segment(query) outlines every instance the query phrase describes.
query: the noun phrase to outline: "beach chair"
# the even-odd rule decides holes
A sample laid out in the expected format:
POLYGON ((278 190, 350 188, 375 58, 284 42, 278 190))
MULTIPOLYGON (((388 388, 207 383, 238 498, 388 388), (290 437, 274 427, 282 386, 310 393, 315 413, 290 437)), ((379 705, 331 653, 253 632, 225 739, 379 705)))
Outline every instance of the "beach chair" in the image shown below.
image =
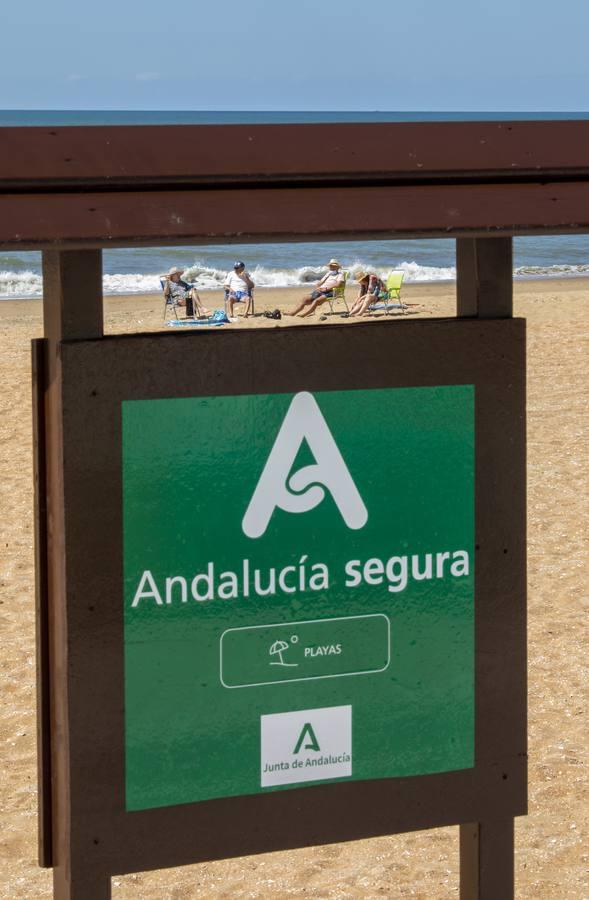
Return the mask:
MULTIPOLYGON (((171 307, 173 311, 175 319, 179 319, 179 310, 180 308, 176 302, 172 297, 167 298, 164 292, 164 323, 166 320, 168 311, 171 307)), ((189 314, 190 307, 188 305, 184 307, 186 314, 186 318, 196 318, 194 311, 194 307, 191 314, 189 314)), ((165 291, 166 281, 166 277, 160 275, 160 284, 163 292, 165 291)))
POLYGON ((337 311, 333 308, 338 301, 342 301, 346 311, 349 313, 349 308, 345 296, 347 280, 349 276, 349 272, 347 270, 343 272, 343 282, 334 289, 332 297, 328 299, 330 307, 330 314, 334 315, 337 311))
MULTIPOLYGON (((179 318, 179 308, 175 301, 172 297, 167 297, 164 292, 164 323, 166 321, 168 310, 171 307, 173 311, 175 320, 179 318)), ((160 285, 163 293, 165 290, 166 282, 166 277, 160 277, 160 285)))
POLYGON ((388 276, 386 282, 387 297, 371 305, 368 309, 369 312, 382 310, 386 313, 394 309, 399 309, 402 314, 407 308, 403 303, 401 299, 401 289, 405 273, 402 271, 393 271, 388 276))
MULTIPOLYGON (((249 316, 261 315, 263 314, 255 314, 255 303, 254 290, 252 289, 250 293, 251 300, 250 311, 249 316)), ((224 297, 224 302, 225 312, 227 316, 229 315, 228 308, 228 299, 229 291, 225 288, 224 297)))

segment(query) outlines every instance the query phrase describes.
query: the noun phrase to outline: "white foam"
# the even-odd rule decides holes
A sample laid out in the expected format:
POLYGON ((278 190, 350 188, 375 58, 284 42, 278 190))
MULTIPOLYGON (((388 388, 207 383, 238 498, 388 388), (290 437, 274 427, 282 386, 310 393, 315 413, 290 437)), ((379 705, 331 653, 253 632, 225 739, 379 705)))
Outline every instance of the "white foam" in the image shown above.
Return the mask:
POLYGON ((157 275, 146 275, 131 273, 133 274, 107 274, 103 275, 103 290, 105 294, 155 293, 161 291, 160 277, 157 275))
MULTIPOLYGON (((416 282, 451 281, 456 279, 456 267, 445 267, 423 266, 414 261, 410 262, 404 261, 394 266, 377 269, 377 274, 386 280, 387 275, 392 271, 403 271, 405 274, 405 282, 416 282)), ((373 271, 373 267, 367 266, 368 271, 373 271)))
POLYGON ((553 277, 578 277, 589 274, 589 264, 556 264, 548 266, 523 266, 517 267, 514 271, 515 276, 524 278, 553 277))
MULTIPOLYGON (((414 261, 404 261, 385 267, 372 265, 357 259, 346 267, 352 274, 361 268, 376 273, 385 280, 390 271, 404 271, 406 283, 452 281, 456 279, 456 270, 454 266, 443 267, 422 265, 414 261)), ((263 288, 306 287, 320 279, 327 270, 320 266, 306 266, 289 269, 274 269, 258 265, 249 272, 257 286, 263 288)), ((150 293, 160 293, 160 274, 129 273, 125 274, 104 274, 103 279, 103 291, 107 295, 150 293)), ((42 275, 29 270, 18 271, 0 271, 0 299, 19 298, 33 298, 42 296, 42 275)), ((589 264, 556 264, 547 266, 520 266, 514 270, 515 278, 577 277, 589 274, 589 264)), ((208 266, 200 262, 196 262, 185 270, 184 278, 202 291, 222 289, 227 272, 208 266)))
POLYGON ((42 276, 31 271, 26 270, 21 272, 7 271, 0 271, 0 297, 6 298, 25 297, 40 297, 42 294, 42 276))

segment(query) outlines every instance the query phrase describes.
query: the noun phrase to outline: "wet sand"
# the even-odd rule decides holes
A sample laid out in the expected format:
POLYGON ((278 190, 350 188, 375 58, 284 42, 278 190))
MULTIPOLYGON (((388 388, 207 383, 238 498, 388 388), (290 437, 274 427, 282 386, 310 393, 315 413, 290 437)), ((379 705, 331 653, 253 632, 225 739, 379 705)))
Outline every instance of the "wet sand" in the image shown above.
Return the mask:
MULTIPOLYGON (((516 283, 515 314, 528 318, 529 605, 530 813, 516 822, 516 896, 523 898, 578 900, 589 897, 589 814, 587 692, 589 677, 588 507, 586 493, 588 458, 587 424, 589 280, 579 279, 516 283)), ((2 830, 1 834, 0 891, 1 898, 33 898, 51 896, 51 873, 36 867, 36 814, 34 600, 30 378, 30 338, 42 335, 41 302, 0 300, 0 550, 0 621, 2 629, 1 669, 4 700, 0 717, 2 830)), ((447 829, 113 878, 113 897, 157 900, 217 897, 267 898, 305 895, 318 898, 411 897, 428 900, 458 896, 458 829, 447 829)), ((163 304, 160 295, 105 299, 105 333, 151 331, 163 327, 163 304)), ((455 315, 455 285, 409 285, 403 292, 417 318, 455 315)), ((323 328, 349 319, 243 319, 223 328, 271 328, 311 321, 323 328)), ((269 289, 256 291, 256 309, 289 308, 302 291, 269 289)), ((223 306, 220 291, 202 295, 209 307, 223 306)))

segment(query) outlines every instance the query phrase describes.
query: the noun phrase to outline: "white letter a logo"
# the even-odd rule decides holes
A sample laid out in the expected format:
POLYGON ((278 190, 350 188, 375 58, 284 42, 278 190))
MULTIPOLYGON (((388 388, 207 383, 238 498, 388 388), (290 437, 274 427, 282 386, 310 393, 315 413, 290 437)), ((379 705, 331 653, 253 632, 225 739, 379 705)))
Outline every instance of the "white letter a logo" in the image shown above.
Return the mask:
POLYGON ((295 395, 285 417, 242 522, 243 531, 249 538, 258 538, 264 534, 275 508, 291 513, 302 513, 314 509, 325 497, 325 487, 329 490, 347 526, 352 529, 362 528, 367 523, 368 513, 324 418, 313 396, 305 391, 295 395), (303 467, 288 477, 304 439, 316 459, 315 464, 303 467))

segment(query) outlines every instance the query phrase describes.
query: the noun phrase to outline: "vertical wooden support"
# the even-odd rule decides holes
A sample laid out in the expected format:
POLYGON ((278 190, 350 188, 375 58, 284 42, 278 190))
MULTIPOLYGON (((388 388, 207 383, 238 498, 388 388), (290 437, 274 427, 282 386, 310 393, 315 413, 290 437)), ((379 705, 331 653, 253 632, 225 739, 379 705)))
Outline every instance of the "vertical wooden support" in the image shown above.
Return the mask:
POLYGON ((512 239, 508 237, 497 237, 493 238, 459 238, 456 243, 457 279, 457 317, 502 318, 512 317, 513 303, 513 266, 512 239))
POLYGON ((52 350, 59 341, 80 338, 97 338, 103 335, 102 255, 101 250, 85 250, 83 251, 47 251, 43 252, 44 330, 52 350))
POLYGON ((49 623, 47 537, 48 530, 47 513, 45 392, 46 388, 45 340, 32 340, 31 366, 32 372, 34 506, 36 641, 37 738, 38 814, 38 858, 40 867, 52 867, 52 861, 50 722, 49 661, 49 623))
POLYGON ((45 251, 43 256, 45 355, 45 417, 47 532, 47 622, 50 669, 51 799, 51 840, 55 900, 107 900, 110 896, 110 878, 86 865, 75 849, 75 835, 72 830, 72 804, 81 800, 75 797, 70 778, 70 755, 68 709, 69 675, 66 583, 64 481, 60 347, 61 341, 101 337, 103 333, 102 261, 100 250, 80 251, 45 251))
POLYGON ((98 873, 91 867, 85 865, 82 859, 74 858, 68 867, 58 865, 53 868, 53 900, 111 900, 112 896, 110 875, 102 872, 98 873))
MULTIPOLYGON (((494 238, 458 239, 456 249, 457 271, 457 317, 506 318, 513 316, 513 267, 512 238, 494 238)), ((460 826, 460 900, 514 900, 514 819, 464 824, 460 826)))
POLYGON ((460 825, 460 900, 513 900, 514 894, 514 819, 510 818, 505 820, 489 821, 460 825))

